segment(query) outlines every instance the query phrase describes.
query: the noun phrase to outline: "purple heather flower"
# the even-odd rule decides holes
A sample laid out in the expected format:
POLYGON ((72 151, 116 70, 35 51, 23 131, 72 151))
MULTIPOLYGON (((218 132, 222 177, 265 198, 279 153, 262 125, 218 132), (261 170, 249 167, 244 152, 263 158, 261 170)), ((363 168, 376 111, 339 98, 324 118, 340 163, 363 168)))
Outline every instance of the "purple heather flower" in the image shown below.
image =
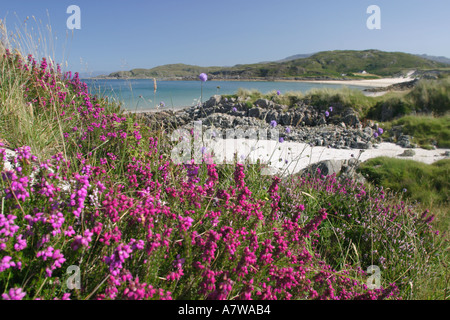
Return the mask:
POLYGON ((2 294, 2 298, 5 300, 21 300, 27 295, 25 294, 27 293, 23 292, 22 288, 11 288, 9 291, 9 293, 6 293, 2 294))
POLYGON ((164 101, 161 101, 159 105, 160 108, 164 108, 165 106, 165 105, 164 101))
POLYGON ((277 126, 277 122, 274 120, 273 119, 270 123, 270 126, 274 128, 277 126))
POLYGON ((207 80, 208 79, 206 74, 205 73, 201 73, 199 76, 199 78, 202 82, 206 82, 207 80))
POLYGON ((329 112, 327 110, 325 113, 326 118, 327 117, 329 116, 329 112))
POLYGON ((277 91, 277 95, 280 95, 281 93, 278 89, 277 91))
POLYGON ((286 127, 285 131, 287 132, 285 133, 289 133, 287 134, 291 133, 291 129, 288 127, 286 127))
POLYGON ((381 135, 383 134, 384 130, 381 128, 378 129, 378 134, 381 135))
POLYGON ((233 112, 237 112, 237 108, 235 106, 232 110, 233 112))
POLYGON ((282 137, 280 137, 279 140, 280 143, 283 143, 284 142, 284 138, 282 137))
POLYGON ((333 107, 331 105, 329 108, 330 113, 331 112, 333 112, 333 107))
POLYGON ((180 269, 185 262, 185 259, 184 258, 180 258, 180 257, 179 253, 176 257, 176 258, 173 262, 173 266, 179 269, 179 267, 180 269))
POLYGON ((377 138, 378 137, 378 133, 376 132, 373 134, 374 138, 377 138))
POLYGON ((203 146, 201 149, 201 153, 204 154, 207 150, 207 148, 203 146))

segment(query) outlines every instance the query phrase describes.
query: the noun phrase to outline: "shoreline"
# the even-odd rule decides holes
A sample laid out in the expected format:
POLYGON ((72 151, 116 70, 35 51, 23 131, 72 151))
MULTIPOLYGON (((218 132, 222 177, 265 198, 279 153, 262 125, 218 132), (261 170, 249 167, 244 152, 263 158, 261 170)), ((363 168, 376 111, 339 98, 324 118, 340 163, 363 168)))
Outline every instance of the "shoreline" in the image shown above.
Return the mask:
MULTIPOLYGON (((369 79, 348 79, 324 80, 304 79, 300 80, 288 79, 212 79, 207 81, 214 82, 214 81, 221 82, 286 82, 290 82, 294 83, 299 82, 311 83, 326 84, 330 84, 347 85, 369 87, 387 87, 394 84, 397 84, 414 80, 416 78, 404 77, 406 78, 401 77, 397 78, 391 78, 369 79)), ((154 78, 98 78, 95 77, 91 78, 81 79, 83 80, 150 80, 154 78)), ((176 79, 168 79, 156 80, 159 81, 196 81, 198 80, 180 79, 176 79)))
MULTIPOLYGON (((218 81, 216 82, 237 81, 245 81, 252 82, 256 81, 265 82, 290 82, 294 83, 299 82, 308 83, 329 84, 346 85, 366 87, 374 88, 384 88, 387 90, 380 90, 375 92, 367 91, 363 91, 363 95, 370 97, 376 97, 381 96, 385 94, 389 91, 388 87, 395 85, 410 82, 416 79, 415 78, 407 77, 400 77, 396 78, 366 79, 356 80, 281 80, 283 79, 275 80, 250 80, 252 79, 240 80, 234 79, 226 80, 222 79, 218 80, 210 80, 211 82, 218 81)), ((131 110, 125 111, 128 113, 141 113, 165 111, 170 110, 175 111, 179 111, 193 106, 178 106, 173 108, 167 107, 163 109, 153 109, 131 110)), ((102 79, 105 80, 120 80, 122 79, 112 78, 110 79, 102 79)), ((192 80, 171 80, 174 81, 194 81, 192 80)), ((137 80, 136 78, 131 80, 137 80)))
POLYGON ((382 79, 378 79, 346 80, 319 80, 311 81, 297 80, 300 82, 308 82, 324 84, 345 84, 357 86, 374 87, 387 87, 392 85, 411 81, 415 78, 380 78, 382 79))

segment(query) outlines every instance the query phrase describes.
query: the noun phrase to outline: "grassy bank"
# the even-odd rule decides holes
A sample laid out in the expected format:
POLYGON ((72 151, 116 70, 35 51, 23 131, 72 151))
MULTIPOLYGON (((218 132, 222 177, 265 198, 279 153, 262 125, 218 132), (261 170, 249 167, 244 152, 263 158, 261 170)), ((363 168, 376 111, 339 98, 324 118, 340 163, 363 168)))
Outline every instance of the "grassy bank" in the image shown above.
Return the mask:
POLYGON ((443 148, 450 148, 450 114, 445 115, 440 117, 436 117, 431 115, 410 115, 399 118, 399 119, 382 123, 383 127, 387 130, 389 136, 394 137, 394 128, 401 128, 402 133, 413 137, 413 142, 422 148, 429 149, 434 147, 443 148))

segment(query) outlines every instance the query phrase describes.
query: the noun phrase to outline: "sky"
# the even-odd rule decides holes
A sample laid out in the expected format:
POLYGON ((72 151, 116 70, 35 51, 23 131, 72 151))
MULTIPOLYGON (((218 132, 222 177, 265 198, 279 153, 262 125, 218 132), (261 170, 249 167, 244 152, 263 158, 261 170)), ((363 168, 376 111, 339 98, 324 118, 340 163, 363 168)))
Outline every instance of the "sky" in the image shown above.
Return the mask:
POLYGON ((51 55, 54 60, 73 72, 88 73, 105 73, 136 68, 150 68, 164 64, 181 63, 203 66, 228 66, 266 61, 276 61, 292 55, 331 50, 360 50, 373 49, 450 57, 450 0, 315 0, 222 0, 125 0, 18 0, 12 1, 0 0, 0 18, 4 21, 9 32, 23 35, 30 34, 36 43, 40 37, 45 44, 45 54, 51 55), (369 5, 377 5, 380 9, 380 29, 369 29, 366 23, 373 13, 366 13, 369 5), (67 22, 74 12, 67 13, 67 9, 71 4, 80 7, 80 29, 68 30, 67 22))

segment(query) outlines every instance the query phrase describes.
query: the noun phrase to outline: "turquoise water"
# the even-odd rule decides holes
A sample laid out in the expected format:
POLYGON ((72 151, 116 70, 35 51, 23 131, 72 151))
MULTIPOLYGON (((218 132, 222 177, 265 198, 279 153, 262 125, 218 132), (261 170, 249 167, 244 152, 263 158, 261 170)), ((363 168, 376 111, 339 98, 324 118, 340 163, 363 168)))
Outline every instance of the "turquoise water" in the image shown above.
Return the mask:
MULTIPOLYGON (((111 99, 122 102, 123 107, 128 110, 135 111, 153 109, 163 101, 166 108, 174 108, 176 109, 197 104, 200 100, 205 101, 215 94, 235 94, 239 88, 250 89, 256 89, 263 93, 279 90, 283 93, 285 92, 294 91, 306 92, 311 89, 316 88, 342 88, 342 85, 330 84, 324 84, 301 82, 277 82, 255 81, 208 81, 203 83, 199 81, 158 81, 156 94, 154 94, 154 85, 152 79, 120 80, 102 80, 84 79, 83 81, 87 84, 91 93, 109 97, 111 99)), ((346 86, 360 90, 366 89, 365 87, 357 86, 346 86)))

